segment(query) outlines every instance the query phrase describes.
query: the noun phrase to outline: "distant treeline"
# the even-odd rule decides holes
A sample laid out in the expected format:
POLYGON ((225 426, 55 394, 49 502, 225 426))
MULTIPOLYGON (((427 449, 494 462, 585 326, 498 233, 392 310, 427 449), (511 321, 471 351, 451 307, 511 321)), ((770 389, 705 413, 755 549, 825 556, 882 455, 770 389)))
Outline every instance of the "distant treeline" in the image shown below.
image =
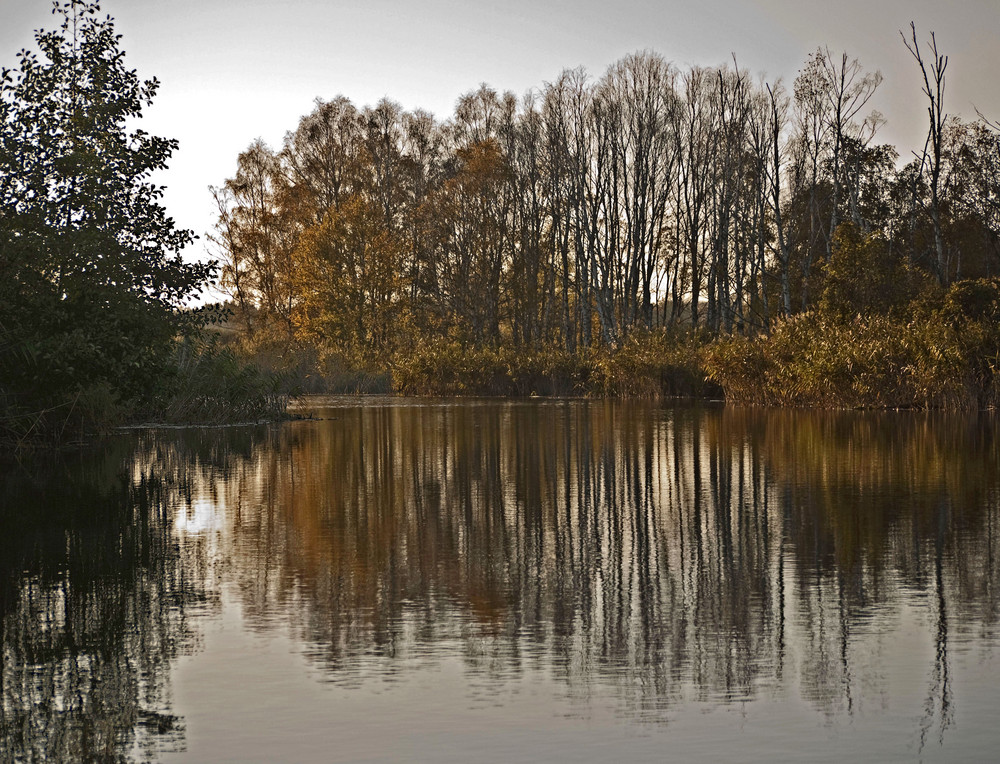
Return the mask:
POLYGON ((883 118, 868 105, 882 78, 852 58, 823 48, 810 55, 792 85, 758 79, 736 66, 680 69, 653 52, 634 53, 613 64, 599 80, 573 69, 519 98, 484 86, 459 98, 453 115, 443 122, 420 110, 408 112, 389 99, 361 109, 343 97, 319 101, 275 149, 257 140, 239 156, 235 175, 214 190, 219 216, 214 239, 223 262, 223 281, 250 336, 293 339, 364 365, 383 365, 443 341, 465 348, 547 348, 575 355, 585 348, 617 348, 628 335, 666 327, 708 335, 769 333, 780 320, 819 307, 841 228, 849 226, 857 272, 838 272, 838 288, 852 306, 869 279, 875 308, 911 300, 921 289, 1000 274, 1000 135, 989 121, 964 122, 943 112, 943 76, 947 61, 913 31, 904 41, 914 55, 913 97, 929 104, 928 143, 903 164, 898 149, 876 141, 883 118))

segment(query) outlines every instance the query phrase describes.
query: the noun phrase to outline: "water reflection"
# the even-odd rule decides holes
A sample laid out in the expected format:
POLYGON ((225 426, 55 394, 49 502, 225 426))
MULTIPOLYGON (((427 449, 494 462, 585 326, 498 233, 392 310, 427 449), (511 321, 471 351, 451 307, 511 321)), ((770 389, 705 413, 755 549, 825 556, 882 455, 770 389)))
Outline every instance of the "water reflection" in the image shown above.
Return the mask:
POLYGON ((109 761, 131 755, 145 758, 183 746, 184 721, 171 710, 169 660, 181 650, 191 650, 196 641, 187 624, 186 609, 204 598, 198 568, 179 553, 171 533, 165 498, 173 490, 153 470, 134 464, 134 451, 123 444, 100 455, 45 463, 32 469, 14 468, 0 478, 0 634, 3 648, 0 663, 0 761, 109 761))
POLYGON ((40 479, 16 473, 5 482, 2 543, 3 750, 57 758, 183 745, 183 709, 171 709, 168 666, 176 654, 197 649, 191 614, 213 616, 223 587, 233 587, 249 629, 291 631, 326 680, 349 688, 461 657, 473 697, 486 697, 526 674, 540 672, 556 678, 570 700, 611 699, 628 720, 666 721, 672 708, 796 695, 824 719, 852 718, 860 709, 885 707, 895 690, 891 674, 905 675, 922 694, 917 745, 943 742, 957 715, 951 667, 955 651, 989 651, 997 641, 999 457, 993 418, 658 407, 639 403, 570 401, 417 403, 336 401, 318 412, 325 418, 266 429, 146 433, 94 461, 40 479))
POLYGON ((287 427, 211 483, 229 517, 229 548, 247 612, 261 625, 288 618, 335 681, 353 681, 361 670, 397 671, 408 660, 460 649, 471 671, 515 675, 526 665, 542 665, 582 691, 595 682, 616 687, 634 715, 664 709, 681 700, 729 701, 751 697, 780 685, 791 667, 802 694, 823 713, 850 712, 859 693, 879 693, 861 680, 884 655, 863 638, 878 623, 898 619, 903 598, 925 597, 936 651, 927 707, 942 729, 950 720, 947 662, 949 626, 994 636, 997 616, 996 525, 998 456, 991 425, 975 419, 736 410, 654 409, 639 404, 562 402, 477 405, 347 406, 327 411, 330 420, 287 427))

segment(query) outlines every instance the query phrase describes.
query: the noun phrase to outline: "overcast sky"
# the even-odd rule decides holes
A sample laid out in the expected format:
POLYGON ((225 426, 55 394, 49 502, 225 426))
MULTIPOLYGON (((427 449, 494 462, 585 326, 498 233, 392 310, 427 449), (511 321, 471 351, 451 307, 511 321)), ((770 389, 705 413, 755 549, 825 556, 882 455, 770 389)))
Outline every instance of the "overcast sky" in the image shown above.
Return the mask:
MULTIPOLYGON (((808 54, 822 45, 858 58, 866 69, 879 69, 885 78, 872 105, 889 119, 876 140, 895 144, 903 156, 923 145, 926 117, 919 72, 898 36, 914 20, 922 42, 935 30, 940 52, 949 56, 945 110, 972 120, 976 107, 993 118, 1000 118, 1000 0, 711 0, 683 1, 508 0, 502 3, 473 0, 104 0, 101 8, 115 18, 128 64, 144 78, 157 77, 162 83, 157 100, 145 115, 143 129, 181 142, 168 170, 156 178, 168 188, 164 203, 178 224, 202 236, 188 256, 204 257, 204 235, 215 221, 208 186, 233 175, 237 155, 257 136, 276 147, 319 97, 328 99, 342 93, 360 107, 388 96, 408 109, 425 108, 442 120, 450 116, 457 97, 483 83, 519 94, 555 78, 562 69, 583 65, 595 78, 621 56, 644 48, 656 51, 680 67, 722 64, 735 55, 741 67, 791 83, 808 54)), ((33 30, 57 27, 50 0, 0 0, 0 65, 13 67, 19 50, 33 46, 33 30)))

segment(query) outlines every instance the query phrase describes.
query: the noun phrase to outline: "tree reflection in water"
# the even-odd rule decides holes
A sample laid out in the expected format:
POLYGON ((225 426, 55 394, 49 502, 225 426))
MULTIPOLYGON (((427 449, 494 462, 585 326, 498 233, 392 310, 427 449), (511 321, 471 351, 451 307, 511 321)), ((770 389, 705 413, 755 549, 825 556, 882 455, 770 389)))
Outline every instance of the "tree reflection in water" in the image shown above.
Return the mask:
POLYGON ((3 750, 74 757, 182 744, 183 724, 171 713, 167 665, 174 655, 197 646, 189 624, 191 610, 217 609, 222 587, 232 584, 251 629, 290 629, 330 680, 347 686, 460 657, 481 693, 536 670, 557 678, 570 700, 610 689, 630 719, 660 721, 682 702, 718 704, 796 694, 829 719, 883 702, 883 666, 905 658, 927 683, 919 743, 942 739, 955 717, 948 643, 995 645, 998 635, 997 526, 1000 464, 993 419, 681 407, 619 402, 399 402, 340 403, 321 412, 328 418, 265 429, 151 433, 119 446, 124 451, 33 482, 16 474, 4 483, 3 574, 3 750), (928 656, 898 656, 882 636, 903 625, 925 640, 928 656), (212 530, 198 529, 195 514, 208 508, 212 530))
POLYGON ((15 468, 0 477, 0 727, 0 761, 112 761, 135 757, 150 758, 160 751, 183 748, 184 721, 171 712, 169 661, 181 650, 192 649, 194 638, 184 613, 187 607, 205 596, 199 587, 198 569, 181 556, 172 536, 167 497, 174 491, 151 468, 144 469, 126 441, 98 455, 72 457, 28 468, 15 468))
POLYGON ((932 416, 654 407, 639 402, 544 402, 344 405, 327 411, 328 421, 298 423, 279 431, 209 484, 226 512, 230 549, 246 609, 260 625, 291 619, 313 656, 337 681, 356 682, 364 672, 393 671, 460 650, 471 674, 496 679, 515 677, 527 667, 548 669, 583 697, 594 682, 616 687, 630 716, 655 718, 681 700, 729 702, 771 693, 789 681, 823 714, 852 713, 857 702, 881 696, 878 667, 891 650, 870 635, 902 618, 904 604, 923 592, 936 657, 929 678, 926 725, 944 731, 951 719, 947 640, 956 627, 996 635, 998 457, 991 420, 932 416))

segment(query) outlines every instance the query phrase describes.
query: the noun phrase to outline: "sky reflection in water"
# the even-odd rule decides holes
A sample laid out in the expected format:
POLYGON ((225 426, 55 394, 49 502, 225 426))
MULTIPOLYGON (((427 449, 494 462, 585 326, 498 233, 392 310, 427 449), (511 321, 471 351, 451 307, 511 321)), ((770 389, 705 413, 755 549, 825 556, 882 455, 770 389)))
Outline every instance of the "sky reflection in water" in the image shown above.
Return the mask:
POLYGON ((997 532, 1000 465, 993 418, 696 408, 602 401, 429 401, 333 399, 309 403, 321 419, 263 428, 146 432, 63 462, 13 470, 0 482, 0 615, 3 627, 1 760, 116 756, 173 760, 468 760, 648 760, 735 757, 741 760, 988 759, 999 740, 993 716, 999 696, 997 532))

